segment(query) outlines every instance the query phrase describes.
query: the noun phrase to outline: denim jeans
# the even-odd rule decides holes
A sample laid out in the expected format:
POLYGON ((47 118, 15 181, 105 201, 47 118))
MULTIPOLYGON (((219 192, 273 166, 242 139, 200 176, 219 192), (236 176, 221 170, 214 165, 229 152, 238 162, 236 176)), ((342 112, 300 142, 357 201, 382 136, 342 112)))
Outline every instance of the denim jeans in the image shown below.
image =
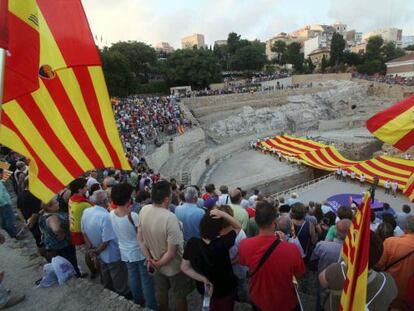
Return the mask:
POLYGON ((146 265, 145 264, 145 260, 141 260, 143 261, 127 262, 127 264, 129 285, 133 298, 134 303, 139 304, 153 310, 158 310, 158 306, 156 301, 153 277, 148 274, 146 265))
POLYGON ((3 229, 6 230, 10 237, 16 237, 18 230, 16 226, 16 218, 11 205, 7 204, 5 205, 0 206, 0 222, 3 229))

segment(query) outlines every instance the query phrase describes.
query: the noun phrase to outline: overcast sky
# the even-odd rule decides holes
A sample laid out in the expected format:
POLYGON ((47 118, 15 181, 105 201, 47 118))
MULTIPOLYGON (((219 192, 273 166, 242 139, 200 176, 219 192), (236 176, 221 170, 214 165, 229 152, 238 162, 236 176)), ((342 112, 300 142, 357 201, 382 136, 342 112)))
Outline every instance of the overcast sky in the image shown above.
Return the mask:
POLYGON ((365 32, 385 27, 397 27, 403 29, 403 35, 414 35, 414 0, 258 0, 105 0, 82 0, 93 33, 103 37, 104 42, 112 43, 123 40, 137 40, 153 45, 161 41, 169 42, 174 48, 180 48, 180 38, 193 33, 200 33, 205 35, 206 44, 211 45, 215 40, 226 39, 229 32, 234 31, 248 39, 259 39, 264 41, 281 32, 290 32, 308 24, 330 24, 339 21, 347 24, 349 29, 365 32))

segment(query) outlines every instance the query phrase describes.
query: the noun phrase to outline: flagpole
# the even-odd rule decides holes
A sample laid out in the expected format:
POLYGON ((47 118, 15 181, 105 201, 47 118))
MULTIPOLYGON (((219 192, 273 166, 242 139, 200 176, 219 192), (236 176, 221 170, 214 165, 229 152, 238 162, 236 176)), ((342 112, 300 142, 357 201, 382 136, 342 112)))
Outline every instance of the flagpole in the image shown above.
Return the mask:
POLYGON ((0 125, 1 123, 1 108, 3 100, 4 81, 5 66, 6 56, 7 51, 4 49, 0 48, 0 125))

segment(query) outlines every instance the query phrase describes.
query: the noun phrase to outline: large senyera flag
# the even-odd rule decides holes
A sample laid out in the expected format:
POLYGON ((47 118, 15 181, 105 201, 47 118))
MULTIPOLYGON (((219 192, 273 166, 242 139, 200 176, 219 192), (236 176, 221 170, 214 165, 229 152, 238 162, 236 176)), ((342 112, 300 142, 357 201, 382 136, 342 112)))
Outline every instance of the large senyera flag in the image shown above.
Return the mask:
POLYGON ((8 3, 7 5, 7 0, 0 0, 0 49, 7 49, 8 45, 8 39, 7 22, 8 18, 6 17, 8 16, 7 9, 8 3))
POLYGON ((400 102, 395 104, 387 109, 376 114, 367 121, 366 125, 369 131, 375 136, 381 140, 405 152, 409 148, 414 145, 414 94, 400 102))
POLYGON ((413 172, 407 182, 406 186, 404 190, 404 194, 409 197, 410 200, 414 202, 414 172, 413 172))
POLYGON ((0 142, 30 159, 29 170, 29 185, 31 192, 42 200, 47 201, 57 192, 74 179, 90 169, 108 167, 131 169, 124 153, 115 122, 101 66, 101 62, 80 0, 8 0, 8 45, 9 55, 6 60, 6 64, 2 120, 0 131, 0 142))
POLYGON ((371 200, 369 192, 366 192, 363 200, 359 207, 356 215, 342 247, 342 257, 347 267, 347 273, 341 297, 339 310, 350 311, 365 311, 367 288, 368 264, 369 260, 370 236, 370 204, 371 200))

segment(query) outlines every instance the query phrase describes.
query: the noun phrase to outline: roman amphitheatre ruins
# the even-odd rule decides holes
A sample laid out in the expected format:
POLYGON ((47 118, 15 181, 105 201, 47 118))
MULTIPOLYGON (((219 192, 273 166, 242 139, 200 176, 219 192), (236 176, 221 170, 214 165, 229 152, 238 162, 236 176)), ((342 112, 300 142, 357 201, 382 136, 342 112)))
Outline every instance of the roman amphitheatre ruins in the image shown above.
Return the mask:
MULTIPOLYGON (((399 86, 356 79, 352 79, 351 74, 326 74, 324 75, 300 75, 279 80, 279 84, 287 85, 298 84, 303 87, 269 92, 248 93, 186 98, 181 100, 181 107, 196 126, 157 149, 146 158, 150 165, 158 169, 163 176, 172 177, 186 184, 196 184, 200 186, 211 183, 250 190, 258 188, 265 194, 273 194, 324 176, 326 172, 307 167, 299 170, 249 148, 249 143, 260 138, 276 136, 283 132, 297 136, 307 136, 316 141, 334 145, 342 155, 351 160, 367 160, 386 151, 389 155, 401 156, 396 150, 384 145, 365 128, 365 121, 373 115, 414 92, 414 87, 399 86)), ((275 85, 278 81, 268 81, 263 83, 263 87, 275 85)))

